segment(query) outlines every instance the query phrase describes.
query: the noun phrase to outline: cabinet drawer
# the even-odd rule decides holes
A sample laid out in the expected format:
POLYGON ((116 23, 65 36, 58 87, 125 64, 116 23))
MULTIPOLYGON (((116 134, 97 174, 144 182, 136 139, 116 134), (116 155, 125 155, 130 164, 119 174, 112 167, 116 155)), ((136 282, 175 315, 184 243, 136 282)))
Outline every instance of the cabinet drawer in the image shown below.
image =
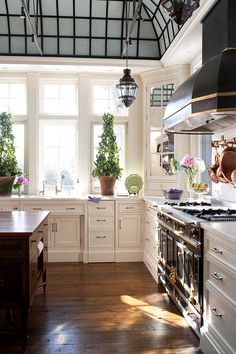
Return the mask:
POLYGON ((208 320, 211 326, 214 330, 218 332, 219 337, 220 337, 233 348, 236 349, 235 342, 235 325, 234 327, 236 312, 230 306, 214 293, 212 291, 208 291, 209 299, 209 303, 207 311, 208 311, 208 320))
POLYGON ((220 291, 226 294, 231 298, 232 298, 232 301, 235 301, 236 287, 236 273, 234 277, 232 273, 229 273, 223 268, 217 265, 213 262, 209 261, 209 259, 207 260, 208 266, 208 278, 211 283, 220 291))
POLYGON ((114 228, 114 217, 112 216, 90 216, 89 219, 89 224, 90 228, 101 229, 106 229, 108 228, 113 230, 114 228))
POLYGON ((89 233, 89 247, 92 248, 104 248, 108 247, 110 248, 114 248, 114 233, 111 231, 102 231, 98 232, 94 231, 89 233))
POLYGON ((106 201, 108 202, 103 202, 97 203, 89 202, 89 211, 90 215, 104 215, 104 213, 113 213, 114 211, 114 202, 112 201, 110 202, 106 201))
POLYGON ((145 235, 144 238, 144 247, 151 253, 154 258, 157 258, 158 256, 158 244, 153 238, 148 235, 145 235))
POLYGON ((48 203, 32 204, 24 204, 24 210, 27 211, 36 211, 43 210, 41 211, 63 212, 75 212, 80 214, 84 214, 85 212, 85 205, 83 204, 71 204, 59 203, 59 202, 55 204, 48 203))
POLYGON ((121 213, 141 213, 141 203, 135 203, 137 204, 132 203, 128 203, 122 204, 124 203, 119 203, 118 206, 118 212, 121 213))
POLYGON ((219 243, 213 239, 208 239, 209 245, 209 249, 207 253, 212 256, 213 256, 218 260, 227 263, 232 267, 236 268, 236 253, 235 251, 220 243, 219 243))
POLYGON ((28 240, 26 241, 19 240, 13 239, 15 240, 7 239, 1 239, 0 242, 0 257, 2 257, 7 256, 5 257, 12 256, 18 257, 16 256, 23 256, 28 252, 27 250, 28 240))
POLYGON ((6 204, 8 203, 5 204, 0 206, 0 211, 10 211, 19 210, 18 204, 6 204))

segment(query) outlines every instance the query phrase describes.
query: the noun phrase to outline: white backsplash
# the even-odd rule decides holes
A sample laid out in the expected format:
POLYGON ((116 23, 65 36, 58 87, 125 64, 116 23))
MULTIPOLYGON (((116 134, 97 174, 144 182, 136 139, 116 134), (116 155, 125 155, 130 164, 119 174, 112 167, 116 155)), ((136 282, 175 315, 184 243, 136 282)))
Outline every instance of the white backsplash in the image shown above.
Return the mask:
MULTIPOLYGON (((236 202, 236 188, 234 188, 231 184, 219 183, 218 184, 212 183, 212 194, 215 198, 219 198, 228 201, 236 202)), ((224 135, 224 139, 230 139, 236 137, 236 128, 213 135, 212 141, 213 140, 221 140, 221 136, 224 135)), ((214 155, 214 150, 213 153, 214 155)))

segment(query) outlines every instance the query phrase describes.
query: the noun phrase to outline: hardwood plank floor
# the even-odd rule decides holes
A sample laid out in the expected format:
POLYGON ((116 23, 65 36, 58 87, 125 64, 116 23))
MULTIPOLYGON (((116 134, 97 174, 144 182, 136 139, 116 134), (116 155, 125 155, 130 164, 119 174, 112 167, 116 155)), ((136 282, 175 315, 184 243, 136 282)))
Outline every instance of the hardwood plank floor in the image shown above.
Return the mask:
MULTIPOLYGON (((45 294, 39 289, 33 303, 29 316, 30 336, 25 350, 22 349, 21 341, 17 335, 9 331, 4 319, 3 312, 1 312, 0 329, 0 354, 18 353, 35 354, 118 354, 193 354, 200 353, 198 339, 163 290, 162 286, 157 285, 143 263, 102 263, 93 264, 71 263, 49 263, 48 268, 48 282, 47 289, 45 294)), ((18 313, 14 314, 18 322, 18 313)))

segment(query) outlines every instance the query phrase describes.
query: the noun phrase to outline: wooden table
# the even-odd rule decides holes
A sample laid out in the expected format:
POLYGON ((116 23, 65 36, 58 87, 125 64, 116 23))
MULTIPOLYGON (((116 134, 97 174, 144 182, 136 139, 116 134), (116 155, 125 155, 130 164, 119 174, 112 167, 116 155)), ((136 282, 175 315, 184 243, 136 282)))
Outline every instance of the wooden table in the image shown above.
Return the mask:
POLYGON ((43 286, 45 292, 46 280, 46 268, 48 257, 48 227, 47 218, 50 212, 44 211, 31 212, 19 211, 14 211, 10 212, 0 212, 0 309, 7 309, 6 318, 13 328, 15 326, 12 314, 13 308, 19 308, 21 311, 22 327, 20 331, 25 343, 28 334, 28 312, 32 303, 36 290, 39 285, 43 286))

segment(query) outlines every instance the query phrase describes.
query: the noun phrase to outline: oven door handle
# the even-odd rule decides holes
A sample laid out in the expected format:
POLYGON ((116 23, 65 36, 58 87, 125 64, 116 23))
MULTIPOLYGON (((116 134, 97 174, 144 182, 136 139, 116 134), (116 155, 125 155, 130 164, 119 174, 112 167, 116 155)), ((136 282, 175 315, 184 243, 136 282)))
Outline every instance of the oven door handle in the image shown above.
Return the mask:
POLYGON ((170 213, 166 213, 162 211, 158 213, 157 212, 157 216, 161 219, 161 216, 164 216, 168 218, 171 217, 171 219, 178 223, 182 224, 184 226, 192 225, 195 223, 191 222, 185 222, 181 220, 180 220, 174 216, 173 215, 170 211, 170 213))

